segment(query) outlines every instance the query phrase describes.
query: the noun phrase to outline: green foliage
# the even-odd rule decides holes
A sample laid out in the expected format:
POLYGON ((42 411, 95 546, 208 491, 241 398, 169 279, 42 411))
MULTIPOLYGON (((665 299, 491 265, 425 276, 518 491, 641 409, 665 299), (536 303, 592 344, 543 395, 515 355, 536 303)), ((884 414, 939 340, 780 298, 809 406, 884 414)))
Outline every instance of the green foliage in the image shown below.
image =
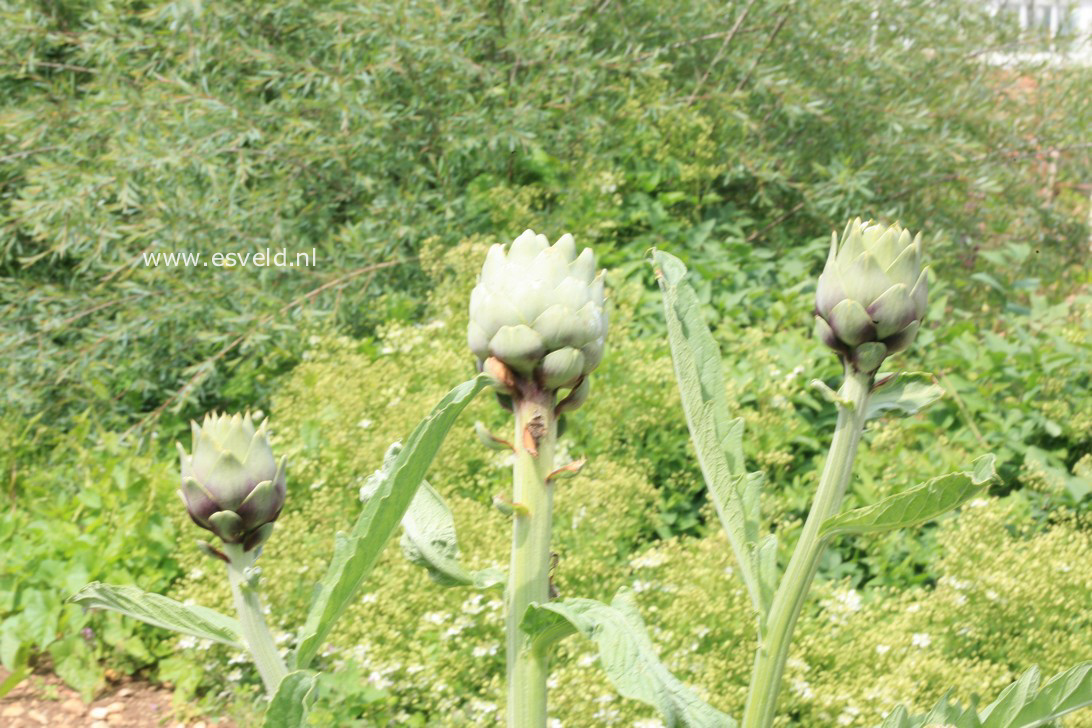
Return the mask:
POLYGON ((925 715, 910 717, 901 705, 886 718, 881 728, 918 728, 942 722, 960 728, 1031 728, 1044 725, 1051 725, 1062 716, 1092 704, 1092 662, 1084 662, 1057 675, 1040 688, 1040 674, 1038 668, 1032 667, 1015 682, 1003 690, 997 699, 979 713, 973 707, 965 708, 950 703, 947 695, 925 715))
POLYGON ((1082 137, 1092 114, 1087 74, 1051 67, 1013 73, 982 63, 983 53, 1013 41, 1012 29, 975 5, 923 6, 910 0, 804 0, 792 3, 634 2, 619 15, 590 0, 523 7, 503 2, 432 5, 317 2, 169 3, 150 7, 127 0, 0 5, 0 102, 0 321, 5 364, 13 383, 2 404, 12 410, 65 420, 90 407, 122 428, 155 411, 192 415, 214 407, 266 406, 278 375, 300 359, 310 333, 332 319, 355 334, 369 334, 387 318, 418 314, 425 278, 413 260, 427 240, 449 246, 477 231, 509 238, 527 227, 574 231, 625 276, 644 277, 637 264, 651 244, 678 250, 712 282, 720 311, 742 309, 741 324, 776 315, 785 291, 748 292, 738 283, 778 268, 787 249, 821 237, 856 214, 901 220, 915 230, 927 224, 949 243, 943 260, 1005 285, 996 258, 1008 243, 1024 246, 1030 276, 1078 268, 1087 232, 1073 214, 1091 162, 1082 137), (144 253, 258 251, 318 251, 318 265, 299 269, 147 266, 144 253))
POLYGON ((12 489, 4 495, 11 505, 0 512, 0 644, 22 644, 32 649, 37 662, 47 653, 59 675, 88 696, 104 682, 102 660, 109 659, 115 666, 131 671, 153 664, 170 651, 160 633, 110 614, 89 612, 63 601, 91 580, 105 580, 165 591, 180 574, 177 550, 178 531, 168 514, 180 505, 174 492, 177 477, 174 464, 135 454, 113 436, 99 434, 85 421, 65 436, 63 448, 50 454, 51 468, 23 469, 20 462, 29 445, 10 421, 4 424, 9 445, 1 459, 12 489))
MULTIPOLYGON (((225 646, 197 651, 123 618, 62 605, 87 580, 132 584, 230 610, 228 592, 203 563, 176 497, 176 460, 165 448, 186 417, 217 406, 272 408, 278 449, 290 453, 290 500, 262 561, 276 624, 289 648, 338 529, 350 527, 363 478, 453 384, 472 375, 463 339, 467 296, 488 242, 506 241, 526 227, 575 232, 611 269, 614 328, 589 406, 569 417, 562 450, 590 457, 584 473, 560 485, 555 582, 562 592, 604 600, 630 582, 667 666, 719 709, 738 714, 749 669, 752 610, 710 520, 664 342, 660 297, 643 261, 651 245, 672 251, 700 276, 695 294, 724 358, 727 409, 746 423, 745 466, 767 473, 762 506, 785 557, 809 503, 833 411, 804 385, 812 376, 833 383, 838 364, 811 337, 813 284, 832 230, 859 213, 934 231, 925 248, 936 272, 926 324, 899 366, 935 373, 947 396, 913 419, 869 424, 846 506, 865 507, 986 451, 996 453, 1004 500, 906 533, 860 535, 835 542, 821 568, 828 609, 858 593, 864 604, 837 626, 805 613, 800 660, 788 668, 792 720, 801 725, 872 724, 901 699, 924 711, 953 683, 959 700, 997 692, 1030 662, 1050 674, 1085 656, 1087 575, 1092 446, 1092 301, 1088 294, 1086 183, 1091 165, 1085 137, 1092 111, 1088 74, 1055 67, 1003 71, 982 63, 983 52, 1014 40, 975 4, 810 0, 793 3, 627 2, 624 14, 599 2, 511 4, 165 3, 71 0, 0 6, 0 354, 7 383, 0 405, 4 507, 0 517, 0 645, 31 645, 85 693, 101 683, 104 662, 129 673, 152 665, 183 694, 225 688, 208 673, 225 669, 242 703, 256 679, 225 646), (254 251, 318 249, 318 265, 307 269, 146 267, 141 253, 254 251), (140 443, 111 435, 143 422, 140 443)), ((384 573, 349 609, 321 662, 344 670, 325 677, 312 719, 334 724, 489 724, 497 715, 499 597, 440 590, 388 548, 377 565, 384 573)), ((488 503, 506 488, 504 455, 483 451, 468 427, 453 431, 430 480, 452 509, 468 569, 494 568, 507 548, 506 522, 488 503)), ((615 698, 583 646, 563 644, 556 676, 566 725, 605 725, 651 714, 615 698)), ((484 398, 463 416, 496 430, 507 419, 484 398)))
POLYGON ((299 668, 307 668, 324 640, 372 571, 380 554, 401 522, 441 445, 461 411, 487 383, 487 379, 481 375, 451 390, 410 434, 405 444, 387 461, 375 491, 369 495, 350 533, 338 532, 335 538, 335 551, 327 570, 317 589, 300 634, 294 661, 299 668))
POLYGON ((670 728, 685 726, 696 728, 735 728, 736 722, 700 699, 693 691, 679 681, 662 665, 632 596, 629 590, 621 590, 608 605, 595 600, 576 598, 531 605, 520 626, 532 637, 534 650, 549 650, 558 640, 576 632, 596 643, 603 668, 615 689, 623 696, 655 706, 670 728))
MULTIPOLYGON (((1004 500, 972 499, 961 516, 901 534, 868 535, 836 543, 818 590, 822 609, 802 615, 801 644, 788 667, 788 719, 805 726, 831 725, 845 713, 849 725, 874 725, 901 700, 925 709, 954 684, 960 699, 997 692, 1030 662, 1055 672, 1084 657, 1086 570, 1078 568, 1092 553, 1084 516, 1043 515, 1036 492, 1020 491, 1004 500)), ((701 491, 701 476, 688 461, 686 428, 665 343, 638 335, 639 291, 625 286, 615 290, 612 337, 589 404, 569 418, 558 457, 588 455, 583 472, 558 484, 555 543, 559 556, 554 582, 561 594, 608 601, 618 588, 630 585, 666 668, 721 712, 741 714, 749 672, 755 631, 753 610, 720 529, 704 527, 713 512, 699 503, 694 526, 662 541, 664 503, 674 489, 701 491)), ((276 631, 288 632, 303 617, 336 529, 347 527, 359 507, 358 490, 382 463, 388 443, 403 435, 447 387, 471 368, 462 340, 466 319, 465 296, 485 242, 473 240, 422 261, 435 280, 428 316, 420 325, 389 324, 375 345, 342 337, 317 340, 274 404, 275 446, 291 459, 289 500, 261 561, 276 631)), ((391 546, 376 565, 377 574, 339 623, 319 664, 361 674, 363 696, 350 691, 320 699, 315 711, 338 720, 493 724, 499 718, 503 669, 500 593, 441 588, 391 546)), ((748 422, 747 462, 766 465, 775 476, 763 502, 785 542, 791 545, 817 464, 812 443, 829 436, 828 405, 815 400, 801 375, 785 376, 801 361, 823 372, 806 324, 777 336, 717 328, 723 347, 729 335, 746 337, 746 366, 734 355, 725 360, 728 406, 748 422)), ((498 434, 507 414, 486 398, 470 403, 429 470, 429 481, 451 509, 466 569, 500 567, 510 546, 508 522, 490 503, 510 488, 510 454, 483 448, 471 423, 478 419, 498 434)), ((850 502, 862 506, 905 489, 907 479, 959 467, 979 445, 961 421, 939 430, 958 406, 949 397, 894 428, 883 418, 869 425, 850 502)), ((587 646, 566 640, 557 647, 553 714, 568 725, 610 725, 653 716, 649 709, 617 697, 587 646)), ((215 606, 229 603, 219 579, 206 577, 182 581, 173 596, 215 606)))

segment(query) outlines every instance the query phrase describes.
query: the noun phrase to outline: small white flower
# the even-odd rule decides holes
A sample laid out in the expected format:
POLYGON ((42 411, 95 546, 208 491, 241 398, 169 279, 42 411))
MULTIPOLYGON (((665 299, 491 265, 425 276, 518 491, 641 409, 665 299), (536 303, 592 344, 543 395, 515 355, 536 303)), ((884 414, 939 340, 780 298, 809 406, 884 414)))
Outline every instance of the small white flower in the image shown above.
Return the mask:
POLYGON ((889 645, 883 644, 878 644, 875 649, 878 655, 883 655, 889 652, 891 648, 889 645))
POLYGON ((372 419, 365 418, 361 420, 357 423, 357 426, 363 429, 366 429, 372 426, 374 423, 372 419))
POLYGON ((475 646, 472 651, 473 657, 480 658, 497 654, 498 650, 498 646, 495 644, 490 646, 475 646))
POLYGON ((668 557, 662 552, 655 550, 650 550, 630 560, 630 566, 635 569, 648 568, 654 568, 663 565, 668 561, 668 557))
POLYGON ((811 700, 814 696, 814 692, 809 683, 805 680, 797 678, 792 681, 791 688, 796 695, 804 700, 811 700))
POLYGON ((929 634, 925 633, 914 633, 912 636, 912 645, 923 649, 929 647, 931 643, 931 638, 929 634))

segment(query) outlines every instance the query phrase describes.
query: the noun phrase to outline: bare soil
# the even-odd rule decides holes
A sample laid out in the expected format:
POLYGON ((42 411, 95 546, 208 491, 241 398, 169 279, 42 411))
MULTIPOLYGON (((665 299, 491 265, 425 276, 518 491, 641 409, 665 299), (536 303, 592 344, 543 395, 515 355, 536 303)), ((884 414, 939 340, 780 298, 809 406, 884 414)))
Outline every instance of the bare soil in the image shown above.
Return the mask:
MULTIPOLYGON (((188 724, 172 719, 171 691, 164 687, 138 681, 125 682, 112 686, 90 704, 85 704, 77 692, 68 687, 54 673, 32 674, 25 679, 0 701, 0 725, 4 728, 164 728, 226 728, 227 724, 220 722, 215 724, 204 721, 188 724)), ((0 683, 9 674, 0 667, 0 683)))

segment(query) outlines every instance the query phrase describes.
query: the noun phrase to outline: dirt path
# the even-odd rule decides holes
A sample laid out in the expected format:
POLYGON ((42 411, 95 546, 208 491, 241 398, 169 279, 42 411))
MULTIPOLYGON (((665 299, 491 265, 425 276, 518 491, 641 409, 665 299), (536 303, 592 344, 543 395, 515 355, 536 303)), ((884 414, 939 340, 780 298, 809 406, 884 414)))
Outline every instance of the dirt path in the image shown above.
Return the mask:
MULTIPOLYGON (((83 703, 77 692, 68 687, 53 674, 35 674, 25 679, 0 701, 0 726, 10 728, 211 728, 211 724, 200 722, 190 725, 172 720, 171 690, 141 682, 133 682, 113 687, 90 704, 83 703)), ((0 668, 0 683, 7 676, 7 672, 0 668)))

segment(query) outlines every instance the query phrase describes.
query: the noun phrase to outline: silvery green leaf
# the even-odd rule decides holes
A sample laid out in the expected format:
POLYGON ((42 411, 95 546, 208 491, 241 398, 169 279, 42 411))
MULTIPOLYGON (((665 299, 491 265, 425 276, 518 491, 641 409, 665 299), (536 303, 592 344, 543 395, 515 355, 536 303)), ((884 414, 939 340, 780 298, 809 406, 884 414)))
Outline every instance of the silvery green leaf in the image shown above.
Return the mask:
POLYGON ((471 586, 482 589, 503 585, 505 577, 499 569, 493 568, 471 571, 465 568, 460 562, 453 515, 441 496, 426 481, 422 483, 401 522, 404 530, 400 545, 405 556, 413 563, 427 569, 431 578, 441 586, 471 586))
POLYGON ((307 717, 317 698, 317 685, 318 673, 308 670, 298 670, 290 673, 282 679, 267 709, 264 717, 263 728, 303 728, 308 725, 307 717))
POLYGON ((144 591, 134 586, 104 584, 96 581, 87 585, 66 601, 89 608, 108 609, 150 624, 177 632, 243 649, 240 626, 237 620, 205 607, 194 605, 186 605, 164 596, 144 591))
POLYGON ((630 591, 625 589, 619 591, 609 606, 595 600, 577 598, 531 605, 519 626, 532 637, 532 650, 547 650, 564 637, 577 632, 597 643, 601 663, 609 679, 621 695, 657 707, 667 727, 684 726, 694 728, 734 728, 737 724, 732 718, 703 701, 697 694, 672 675, 660 661, 639 614, 630 591))
POLYGON ((1055 676, 1038 690, 1033 689, 1038 683, 1038 668, 1031 668, 1017 681, 1002 691, 997 700, 982 711, 981 716, 984 728, 1031 728, 1048 724, 1066 714, 1092 705, 1092 661, 1085 661, 1055 676))
POLYGON ((480 375, 451 390, 414 430, 389 466, 385 463, 385 474, 363 506, 351 533, 336 533, 334 556, 319 586, 302 630, 295 656, 295 665, 300 668, 307 667, 335 622, 355 597, 360 587, 371 572, 381 552, 399 525, 429 467, 456 418, 477 393, 487 385, 488 377, 480 375))
POLYGON ((865 408, 867 420, 874 419, 889 411, 896 411, 910 415, 918 412, 944 396, 944 389, 938 385, 932 375, 924 372, 908 372, 894 375, 885 382, 882 374, 877 380, 884 382, 870 394, 865 408))
POLYGON ((742 419, 731 419, 727 402, 720 351, 701 315, 699 302, 692 288, 685 280, 687 271, 681 260, 661 251, 653 251, 653 261, 662 293, 669 340, 684 411, 702 472, 721 523, 727 535, 755 609, 764 619, 769 607, 755 565, 754 555, 760 540, 760 479, 746 473, 742 449, 742 419))
POLYGON ((959 506, 979 494, 985 486, 997 477, 994 467, 995 457, 991 454, 976 459, 972 465, 973 470, 951 473, 937 477, 900 493, 888 497, 872 505, 850 511, 831 517, 824 522, 820 532, 821 537, 828 538, 839 535, 882 532, 907 527, 931 520, 959 506))
POLYGON ((921 728, 934 725, 951 725, 957 728, 1034 728, 1051 724, 1066 714, 1092 705, 1092 660, 1079 664, 1055 676, 1040 688, 1040 674, 1038 668, 1032 667, 1017 680, 1002 691, 996 700, 978 714, 973 707, 964 707, 951 703, 947 693, 928 714, 910 717, 903 706, 899 706, 887 716, 880 728, 921 728))

